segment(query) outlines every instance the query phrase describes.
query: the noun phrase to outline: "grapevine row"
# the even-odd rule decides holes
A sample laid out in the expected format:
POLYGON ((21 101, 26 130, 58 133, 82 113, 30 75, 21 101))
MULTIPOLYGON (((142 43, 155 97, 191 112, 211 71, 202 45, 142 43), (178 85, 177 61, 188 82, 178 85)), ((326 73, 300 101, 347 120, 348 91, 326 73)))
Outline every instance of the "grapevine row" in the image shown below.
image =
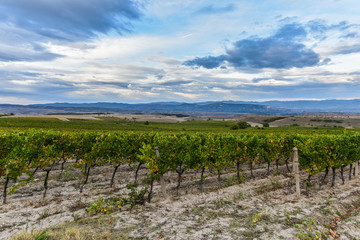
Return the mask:
POLYGON ((353 164, 360 159, 360 133, 334 135, 265 134, 230 134, 196 133, 190 134, 182 133, 178 134, 154 133, 79 133, 67 134, 51 131, 30 130, 22 133, 7 133, 0 136, 0 177, 4 181, 3 200, 5 204, 9 180, 16 181, 22 176, 28 176, 22 179, 22 185, 31 182, 36 172, 45 171, 44 186, 44 197, 48 188, 48 178, 55 165, 61 165, 61 175, 67 160, 72 159, 76 160, 74 166, 81 168, 85 176, 80 188, 81 192, 88 179, 91 171, 95 166, 112 165, 114 169, 109 186, 113 185, 116 172, 120 165, 126 163, 136 166, 135 183, 141 166, 146 165, 152 189, 153 181, 160 178, 169 170, 178 173, 178 182, 177 189, 179 189, 182 175, 185 171, 194 170, 201 171, 200 184, 202 188, 204 170, 208 168, 215 169, 219 177, 224 168, 236 167, 236 174, 240 184, 239 168, 243 164, 248 164, 253 178, 253 163, 258 162, 264 162, 268 164, 268 172, 270 164, 274 163, 277 167, 280 160, 285 160, 286 166, 295 146, 299 149, 299 161, 301 169, 309 173, 308 181, 315 175, 325 170, 325 178, 331 168, 334 177, 337 169, 341 169, 341 175, 344 182, 343 171, 345 166, 350 165, 350 177, 353 164))

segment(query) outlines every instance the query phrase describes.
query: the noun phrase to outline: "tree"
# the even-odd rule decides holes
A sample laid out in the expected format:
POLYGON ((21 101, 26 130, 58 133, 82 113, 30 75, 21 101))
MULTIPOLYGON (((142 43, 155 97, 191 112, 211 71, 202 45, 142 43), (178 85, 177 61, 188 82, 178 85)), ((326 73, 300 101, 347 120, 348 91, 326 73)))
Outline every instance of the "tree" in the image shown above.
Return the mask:
POLYGON ((251 125, 244 121, 240 121, 235 124, 231 125, 230 129, 232 130, 241 129, 245 129, 251 127, 251 125))

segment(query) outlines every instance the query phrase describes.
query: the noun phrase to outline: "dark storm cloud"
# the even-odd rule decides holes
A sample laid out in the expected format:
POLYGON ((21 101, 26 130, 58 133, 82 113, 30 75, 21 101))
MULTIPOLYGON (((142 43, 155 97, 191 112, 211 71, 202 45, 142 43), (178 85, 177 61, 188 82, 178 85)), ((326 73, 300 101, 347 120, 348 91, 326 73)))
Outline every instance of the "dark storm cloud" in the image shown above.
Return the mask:
POLYGON ((130 0, 104 0, 100 1, 96 0, 62 0, 40 1, 16 0, 2 0, 0 3, 0 9, 2 13, 0 17, 2 21, 26 30, 31 31, 50 38, 54 38, 60 40, 68 40, 72 41, 84 39, 95 36, 96 33, 107 33, 112 30, 119 32, 129 31, 130 24, 129 20, 138 19, 141 14, 139 10, 139 6, 130 0))
POLYGON ((227 6, 223 7, 214 7, 213 5, 209 5, 202 8, 195 12, 193 13, 196 14, 215 14, 231 12, 235 10, 236 10, 236 6, 233 4, 228 4, 227 6))
POLYGON ((226 55, 216 56, 198 57, 194 59, 184 62, 184 65, 189 66, 201 66, 205 68, 217 68, 225 61, 235 67, 248 67, 257 69, 264 68, 286 68, 284 69, 295 67, 300 68, 318 65, 320 61, 320 56, 311 49, 300 42, 305 39, 307 34, 306 30, 301 24, 295 23, 283 25, 273 36, 265 38, 251 38, 240 40, 234 43, 232 47, 226 51, 226 55))

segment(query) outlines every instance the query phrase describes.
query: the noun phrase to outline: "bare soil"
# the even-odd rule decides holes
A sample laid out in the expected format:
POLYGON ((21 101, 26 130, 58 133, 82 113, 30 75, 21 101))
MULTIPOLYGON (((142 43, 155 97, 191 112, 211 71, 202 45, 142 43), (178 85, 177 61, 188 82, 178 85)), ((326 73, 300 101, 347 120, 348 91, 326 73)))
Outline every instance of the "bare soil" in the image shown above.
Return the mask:
MULTIPOLYGON (((99 196, 107 198, 117 194, 127 194, 126 185, 134 179, 134 169, 124 164, 117 172, 115 187, 110 188, 109 184, 113 169, 112 165, 93 168, 88 184, 85 187, 83 193, 79 193, 80 183, 84 179, 79 169, 74 169, 68 164, 60 179, 59 167, 50 173, 49 190, 46 198, 42 197, 44 173, 39 171, 36 176, 37 181, 25 186, 21 186, 8 197, 8 204, 0 204, 0 239, 8 239, 22 232, 57 226, 66 223, 70 226, 79 226, 80 222, 92 227, 87 231, 96 233, 99 229, 108 233, 109 237, 105 239, 247 239, 332 239, 330 228, 341 239, 360 240, 360 178, 348 180, 348 169, 346 169, 346 182, 344 186, 338 175, 335 187, 330 187, 331 176, 325 181, 325 185, 318 187, 323 173, 312 178, 312 186, 306 188, 304 180, 308 177, 302 172, 302 199, 295 198, 295 182, 285 166, 280 166, 279 171, 273 165, 269 176, 265 165, 256 165, 255 179, 251 179, 246 165, 242 166, 241 179, 246 181, 238 185, 234 169, 228 169, 222 174, 220 183, 216 171, 206 171, 203 193, 200 191, 199 184, 200 172, 189 171, 184 173, 178 196, 176 191, 177 173, 166 174, 167 192, 168 198, 162 196, 159 182, 155 183, 153 202, 126 209, 108 215, 89 217, 86 210, 91 202, 95 202, 99 196), (106 219, 108 225, 90 224, 100 219, 106 219)), ((143 187, 147 171, 144 167, 140 172, 139 177, 143 187)), ((3 187, 4 182, 0 182, 0 187, 3 187)), ((11 183, 12 187, 17 183, 11 183)))

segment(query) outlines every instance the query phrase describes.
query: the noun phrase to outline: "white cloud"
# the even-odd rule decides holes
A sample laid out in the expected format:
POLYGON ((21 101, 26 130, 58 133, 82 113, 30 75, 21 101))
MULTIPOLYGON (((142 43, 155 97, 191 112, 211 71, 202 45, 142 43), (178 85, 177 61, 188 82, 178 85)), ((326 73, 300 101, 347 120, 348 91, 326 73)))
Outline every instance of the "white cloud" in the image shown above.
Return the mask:
POLYGON ((11 80, 10 82, 15 84, 20 85, 28 86, 33 85, 39 82, 40 81, 32 80, 11 80))
POLYGON ((15 104, 23 104, 21 105, 36 104, 43 103, 43 101, 40 101, 34 100, 30 98, 13 97, 9 96, 8 97, 2 96, 0 96, 0 103, 2 104, 6 104, 10 103, 15 104))
POLYGON ((204 95, 202 94, 191 93, 177 92, 173 92, 173 94, 189 99, 194 100, 198 99, 204 95))

